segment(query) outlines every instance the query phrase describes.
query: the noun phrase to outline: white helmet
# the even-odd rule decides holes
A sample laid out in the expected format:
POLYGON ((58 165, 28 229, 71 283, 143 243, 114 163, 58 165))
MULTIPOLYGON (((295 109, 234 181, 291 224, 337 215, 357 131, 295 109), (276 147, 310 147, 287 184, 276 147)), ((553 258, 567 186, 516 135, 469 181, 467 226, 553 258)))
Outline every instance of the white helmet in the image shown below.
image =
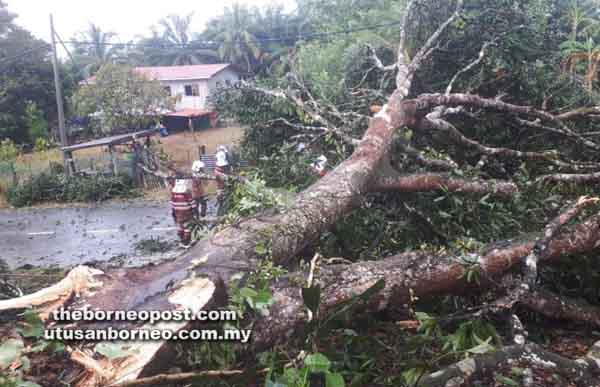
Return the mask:
POLYGON ((224 167, 229 165, 228 154, 227 150, 224 146, 220 145, 218 148, 218 150, 215 155, 216 161, 216 166, 220 167, 224 167))
POLYGON ((191 168, 193 173, 200 173, 203 169, 205 166, 205 165, 202 161, 198 160, 194 161, 191 168))

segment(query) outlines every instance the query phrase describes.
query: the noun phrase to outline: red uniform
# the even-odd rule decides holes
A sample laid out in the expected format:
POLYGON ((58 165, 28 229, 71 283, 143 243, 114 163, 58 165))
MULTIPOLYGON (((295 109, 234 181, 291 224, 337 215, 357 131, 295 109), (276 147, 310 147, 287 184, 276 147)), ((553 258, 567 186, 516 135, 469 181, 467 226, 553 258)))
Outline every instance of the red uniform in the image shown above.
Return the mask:
POLYGON ((182 243, 187 244, 191 243, 191 229, 190 224, 194 217, 194 213, 196 210, 196 204, 192 196, 191 189, 184 189, 185 185, 176 183, 171 193, 171 199, 172 215, 178 227, 178 235, 182 243))
POLYGON ((226 176, 230 174, 230 166, 228 165, 226 166, 216 166, 214 172, 215 170, 215 175, 216 179, 217 187, 219 190, 223 190, 225 188, 226 176))

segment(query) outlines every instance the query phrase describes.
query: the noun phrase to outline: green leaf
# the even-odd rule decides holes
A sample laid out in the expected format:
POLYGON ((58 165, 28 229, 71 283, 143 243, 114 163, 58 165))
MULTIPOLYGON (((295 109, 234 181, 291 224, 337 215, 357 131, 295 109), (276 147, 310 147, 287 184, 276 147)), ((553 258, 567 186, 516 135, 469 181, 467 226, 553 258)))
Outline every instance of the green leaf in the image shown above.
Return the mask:
POLYGON ((489 344, 493 337, 489 337, 487 340, 483 341, 476 336, 478 335, 474 335, 475 340, 479 342, 480 343, 476 346, 472 348, 467 350, 467 352, 474 354, 482 354, 493 351, 494 347, 490 344, 489 344))
POLYGON ((33 309, 29 309, 23 314, 24 322, 23 327, 18 328, 19 333, 26 338, 34 337, 35 338, 39 338, 43 336, 45 327, 43 322, 39 316, 33 309))
POLYGON ((302 295, 305 306, 315 315, 317 314, 319 308, 320 302, 321 290, 319 285, 308 288, 302 288, 302 295))
POLYGON ((520 385, 519 383, 512 379, 501 375, 496 375, 495 378, 496 381, 508 386, 519 387, 520 385))
POLYGON ((324 355, 320 353, 316 353, 306 356, 304 362, 305 366, 309 369, 310 372, 324 372, 328 371, 331 364, 328 358, 324 355))
POLYGON ((20 356, 23 351, 24 347, 23 341, 19 339, 8 339, 0 345, 0 368, 5 368, 9 366, 20 356))
POLYGON ((113 343, 100 343, 95 346, 95 351, 101 354, 109 359, 114 359, 128 356, 131 352, 124 349, 124 345, 113 343))
POLYGON ((245 298, 255 298, 258 294, 255 290, 247 287, 244 287, 239 290, 240 295, 245 298))
MULTIPOLYGON (((267 254, 267 249, 265 245, 261 243, 255 247, 255 253, 262 256, 263 255, 267 254)), ((245 208, 252 208, 255 206, 246 205, 245 208)), ((242 203, 246 203, 243 201, 247 199, 246 198, 242 198, 242 203)))
POLYGON ((38 384, 33 382, 27 381, 19 381, 18 386, 19 387, 42 387, 38 384))
POLYGON ((31 348, 31 352, 37 353, 38 352, 42 352, 46 350, 49 347, 50 343, 49 341, 41 340, 36 344, 36 345, 31 348))
POLYGON ((341 374, 337 373, 327 372, 326 375, 326 387, 345 387, 345 382, 341 374))
POLYGON ((412 368, 405 371, 402 374, 402 376, 405 381, 407 385, 412 386, 418 381, 425 372, 426 371, 422 368, 412 368))

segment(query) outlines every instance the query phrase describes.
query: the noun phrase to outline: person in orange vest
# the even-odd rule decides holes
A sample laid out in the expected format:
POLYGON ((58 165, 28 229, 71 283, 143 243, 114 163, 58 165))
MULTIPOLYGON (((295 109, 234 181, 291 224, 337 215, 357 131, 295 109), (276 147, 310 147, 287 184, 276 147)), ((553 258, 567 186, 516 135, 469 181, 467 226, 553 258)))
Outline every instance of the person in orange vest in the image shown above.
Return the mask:
POLYGON ((187 248, 191 243, 191 223, 193 220, 196 209, 196 204, 192 196, 191 181, 188 179, 176 178, 174 185, 171 191, 171 200, 172 216, 178 228, 177 233, 180 239, 181 246, 187 248))
POLYGON ((196 217, 205 217, 207 210, 207 202, 203 185, 202 177, 204 170, 205 165, 201 160, 196 160, 192 165, 192 198, 194 199, 196 206, 196 217))

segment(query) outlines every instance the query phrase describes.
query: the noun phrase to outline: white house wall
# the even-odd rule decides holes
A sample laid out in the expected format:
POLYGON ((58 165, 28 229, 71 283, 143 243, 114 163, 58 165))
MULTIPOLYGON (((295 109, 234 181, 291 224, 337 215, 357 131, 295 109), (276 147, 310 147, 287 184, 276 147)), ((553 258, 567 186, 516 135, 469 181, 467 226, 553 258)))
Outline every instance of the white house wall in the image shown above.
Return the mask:
POLYGON ((211 91, 219 86, 224 87, 227 85, 227 80, 231 86, 239 80, 239 75, 235 72, 229 69, 225 69, 208 80, 202 79, 194 80, 172 81, 161 81, 162 86, 169 86, 171 89, 171 96, 181 95, 180 101, 176 105, 176 110, 189 109, 206 109, 209 107, 207 101, 211 91), (199 96, 185 96, 185 85, 198 85, 199 96))
POLYGON ((171 89, 171 96, 182 96, 176 105, 176 110, 189 109, 205 109, 205 101, 208 95, 208 80, 185 80, 183 81, 161 81, 162 86, 169 86, 171 89), (185 85, 198 85, 199 96, 185 96, 185 85))

